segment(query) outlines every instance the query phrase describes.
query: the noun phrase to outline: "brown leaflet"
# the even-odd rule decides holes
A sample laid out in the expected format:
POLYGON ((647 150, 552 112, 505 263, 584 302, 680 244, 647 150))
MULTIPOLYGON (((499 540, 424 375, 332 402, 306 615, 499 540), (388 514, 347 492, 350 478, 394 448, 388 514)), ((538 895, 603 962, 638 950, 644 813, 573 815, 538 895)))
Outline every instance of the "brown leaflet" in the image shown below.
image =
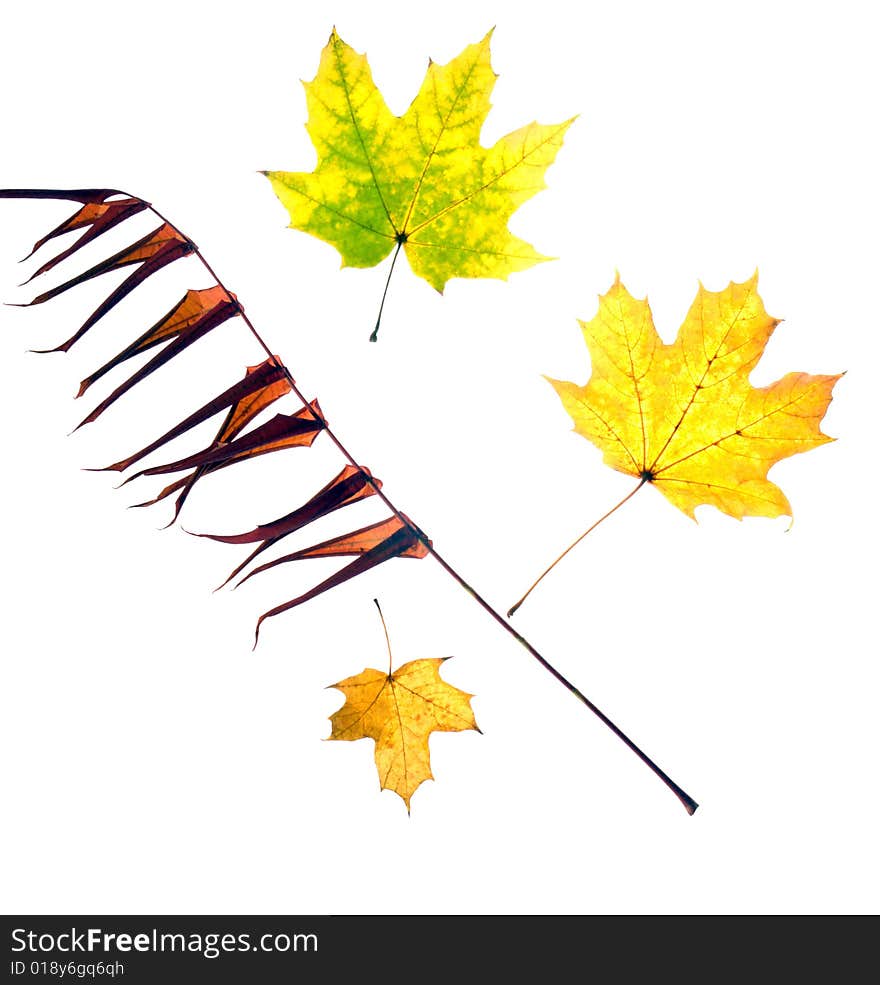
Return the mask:
POLYGON ((427 550, 423 542, 424 538, 407 518, 403 520, 396 515, 386 519, 351 532, 338 536, 264 564, 255 569, 239 582, 240 585, 254 575, 282 563, 295 560, 312 559, 346 555, 351 556, 363 555, 387 543, 388 539, 396 536, 401 530, 412 535, 412 542, 406 541, 400 553, 419 558, 426 556, 427 550))
POLYGON ((300 529, 317 519, 357 501, 375 494, 382 484, 380 480, 374 479, 368 469, 347 465, 336 477, 302 506, 288 514, 267 524, 260 525, 248 532, 236 535, 196 534, 194 535, 225 543, 238 544, 261 542, 230 574, 222 584, 221 588, 237 575, 258 555, 286 536, 300 529))
POLYGON ((217 326, 240 313, 241 308, 235 298, 230 298, 224 289, 217 286, 202 290, 189 290, 182 300, 150 329, 116 356, 80 383, 78 398, 95 382, 116 366, 138 354, 169 340, 174 340, 103 400, 76 428, 94 421, 112 404, 134 386, 217 326))
POLYGON ((106 467, 93 471, 123 471, 158 448, 225 409, 236 407, 239 402, 250 397, 263 388, 273 386, 284 381, 290 387, 286 380, 286 369, 275 356, 254 367, 249 367, 244 378, 205 404, 178 424, 146 446, 128 457, 106 467))
POLYGON ((0 198, 15 199, 49 199, 75 201, 81 203, 81 208, 37 241, 28 255, 21 262, 28 260, 44 245, 53 239, 86 226, 91 226, 68 248, 47 262, 39 269, 33 273, 26 283, 51 269, 78 249, 128 218, 150 207, 147 202, 112 189, 47 190, 39 189, 0 189, 0 198), (109 202, 115 196, 122 196, 109 202))
POLYGON ((126 482, 142 476, 161 475, 192 468, 219 467, 286 448, 311 446, 318 434, 325 426, 317 401, 313 401, 308 407, 304 407, 294 414, 277 414, 272 419, 232 442, 215 444, 197 453, 164 465, 147 468, 129 477, 126 482))
MULTIPOLYGON (((274 360, 282 372, 281 378, 274 379, 252 392, 247 392, 233 403, 211 446, 216 448, 222 443, 231 441, 257 414, 273 402, 291 391, 291 384, 278 357, 274 356, 274 360)), ((176 499, 173 516, 166 526, 170 526, 176 521, 185 502, 196 481, 204 475, 231 463, 198 467, 187 476, 182 476, 167 486, 156 496, 152 499, 132 505, 138 507, 153 505, 177 491, 182 490, 176 499)), ((262 372, 271 361, 267 361, 259 366, 248 367, 246 381, 248 376, 262 372)))
MULTIPOLYGON (((75 201, 84 204, 91 202, 102 202, 115 196, 129 197, 124 192, 114 189, 103 189, 92 188, 88 189, 0 189, 0 198, 11 199, 31 199, 75 201)), ((148 207, 148 203, 143 203, 148 207)))
POLYGON ((128 247, 92 267, 83 273, 39 295, 30 302, 16 306, 25 307, 40 304, 57 296, 71 288, 103 274, 136 263, 142 265, 114 289, 86 320, 73 336, 52 349, 33 351, 40 352, 66 352, 92 327, 106 314, 148 277, 171 262, 194 252, 197 247, 168 224, 163 225, 128 247))
POLYGON ((219 432, 216 441, 228 442, 241 432, 251 420, 272 403, 292 390, 292 381, 279 356, 275 355, 257 366, 248 367, 247 374, 259 372, 268 364, 272 369, 265 382, 260 388, 246 392, 238 397, 230 409, 219 432), (276 366, 281 375, 276 376, 274 370, 276 366))
POLYGON ((314 546, 282 557, 257 567, 237 584, 242 584, 254 575, 280 564, 301 559, 354 555, 356 559, 309 591, 262 614, 257 621, 254 646, 258 643, 260 627, 265 620, 306 602, 394 557, 406 557, 423 558, 428 554, 430 542, 406 516, 401 514, 326 541, 314 546))
POLYGON ((24 260, 30 259, 41 247, 54 238, 85 226, 89 227, 76 239, 72 245, 44 263, 29 277, 26 283, 47 272, 66 259, 79 249, 125 220, 147 208, 147 204, 139 199, 128 198, 107 202, 90 202, 84 205, 72 216, 36 242, 30 254, 24 260))
MULTIPOLYGON (((114 189, 105 189, 91 188, 89 189, 0 189, 0 199, 27 199, 72 201, 78 202, 82 205, 103 203, 116 196, 133 201, 142 202, 145 208, 149 208, 150 204, 142 200, 129 196, 124 192, 114 189)), ((61 226, 49 233, 33 247, 32 255, 44 243, 55 235, 60 235, 61 226)))
POLYGON ((175 510, 172 518, 166 526, 166 528, 174 523, 192 487, 201 475, 205 474, 209 470, 196 470, 186 476, 180 477, 165 487, 153 498, 136 504, 132 504, 132 509, 154 505, 163 500, 178 490, 183 490, 175 503, 175 510))

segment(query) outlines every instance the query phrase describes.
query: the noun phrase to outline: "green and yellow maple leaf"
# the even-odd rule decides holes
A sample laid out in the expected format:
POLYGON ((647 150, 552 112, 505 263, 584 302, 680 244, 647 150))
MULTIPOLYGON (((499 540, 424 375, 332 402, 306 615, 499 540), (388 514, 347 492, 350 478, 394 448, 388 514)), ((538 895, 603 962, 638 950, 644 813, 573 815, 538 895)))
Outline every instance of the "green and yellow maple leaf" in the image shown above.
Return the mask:
POLYGON ((440 665, 448 658, 427 658, 410 661, 391 673, 369 668, 356 675, 331 686, 343 692, 347 701, 331 718, 332 731, 329 739, 344 740, 371 738, 375 741, 375 761, 379 775, 381 788, 393 790, 405 801, 408 811, 413 793, 424 780, 433 778, 430 766, 428 738, 433 731, 479 730, 470 703, 471 695, 444 681, 439 674, 440 665))
POLYGON ((323 51, 315 80, 305 84, 308 112, 308 131, 319 158, 314 172, 263 171, 290 214, 290 226, 327 241, 339 251, 344 266, 365 267, 375 266, 396 247, 403 248, 413 271, 441 292, 451 277, 486 277, 501 278, 547 259, 505 226, 515 209, 544 187, 544 171, 553 161, 572 119, 557 125, 530 124, 501 138, 492 148, 483 148, 478 141, 496 76, 490 64, 490 32, 446 65, 430 64, 418 95, 402 118, 393 116, 373 81, 367 59, 343 42, 334 29, 323 51))

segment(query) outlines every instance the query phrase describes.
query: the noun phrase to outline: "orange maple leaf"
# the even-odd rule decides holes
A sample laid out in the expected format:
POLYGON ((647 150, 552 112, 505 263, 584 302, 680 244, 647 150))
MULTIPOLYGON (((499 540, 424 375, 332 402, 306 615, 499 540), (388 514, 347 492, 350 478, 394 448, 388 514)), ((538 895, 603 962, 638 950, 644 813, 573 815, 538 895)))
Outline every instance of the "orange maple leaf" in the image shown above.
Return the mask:
POLYGON ((375 760, 382 789, 394 790, 405 802, 409 812, 412 794, 424 780, 433 778, 430 766, 428 738, 433 731, 479 730, 470 705, 470 695, 447 683, 439 676, 439 667, 448 657, 411 660, 393 672, 367 668, 359 674, 331 686, 345 693, 347 703, 330 717, 332 729, 329 739, 350 740, 369 738, 375 739, 375 760))
POLYGON ((601 449, 607 465, 651 483, 692 519, 697 505, 710 504, 733 517, 793 515, 783 490, 766 478, 769 468, 781 459, 833 440, 819 430, 839 376, 790 373, 766 387, 754 388, 748 380, 779 320, 769 317, 757 292, 757 274, 744 284, 732 283, 716 294, 701 287, 673 344, 665 345, 657 334, 647 300, 635 300, 618 279, 602 298, 596 318, 580 324, 592 363, 592 376, 585 386, 550 379, 579 433, 601 449))

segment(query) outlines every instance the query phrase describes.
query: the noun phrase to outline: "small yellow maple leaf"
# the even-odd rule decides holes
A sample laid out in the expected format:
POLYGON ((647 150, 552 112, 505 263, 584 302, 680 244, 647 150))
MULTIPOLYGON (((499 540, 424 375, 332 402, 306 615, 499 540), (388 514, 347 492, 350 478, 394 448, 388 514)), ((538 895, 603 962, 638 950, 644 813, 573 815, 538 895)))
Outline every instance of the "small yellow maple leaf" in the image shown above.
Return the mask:
POLYGON ((478 143, 496 76, 490 65, 490 33, 446 65, 430 64, 418 95, 402 118, 393 116, 373 81, 367 59, 343 42, 334 29, 323 51, 315 80, 305 84, 309 120, 306 126, 319 158, 313 173, 264 171, 291 217, 290 225, 331 243, 340 252, 344 266, 370 267, 384 259, 396 245, 404 248, 412 270, 440 291, 452 276, 502 278, 548 258, 508 231, 505 224, 516 208, 542 188, 544 172, 553 161, 571 121, 549 126, 532 123, 500 139, 491 149, 478 143))
POLYGON ((674 343, 665 345, 656 332, 647 300, 635 300, 617 278, 608 293, 600 298, 599 312, 593 320, 580 323, 592 364, 592 375, 586 386, 549 379, 574 422, 575 430, 602 450, 606 464, 651 483, 692 519, 697 505, 710 504, 733 517, 792 515, 791 507, 783 491, 766 477, 770 466, 784 458, 833 440, 818 427, 831 401, 832 388, 841 375, 788 374, 769 386, 756 388, 747 380, 779 321, 768 315, 757 292, 757 273, 750 280, 715 293, 701 287, 674 343))
POLYGON ((432 731, 479 730, 469 703, 472 696, 441 679, 438 668, 447 658, 427 658, 408 662, 392 673, 368 668, 357 675, 330 686, 343 692, 347 702, 330 717, 332 729, 329 739, 348 740, 371 738, 375 740, 375 760, 382 789, 394 790, 405 802, 409 812, 412 794, 424 780, 433 778, 430 767, 428 738, 432 731))

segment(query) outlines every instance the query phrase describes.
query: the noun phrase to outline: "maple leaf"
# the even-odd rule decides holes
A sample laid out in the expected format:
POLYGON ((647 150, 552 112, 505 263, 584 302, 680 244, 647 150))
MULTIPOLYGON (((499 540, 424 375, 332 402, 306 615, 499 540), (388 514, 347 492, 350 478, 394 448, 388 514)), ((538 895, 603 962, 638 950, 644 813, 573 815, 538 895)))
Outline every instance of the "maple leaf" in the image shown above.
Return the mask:
POLYGON ((428 741, 431 731, 479 730, 470 703, 471 695, 449 684, 440 677, 439 667, 448 657, 411 660, 392 673, 369 668, 330 687, 343 691, 347 702, 330 717, 332 729, 329 739, 350 740, 369 738, 375 740, 375 760, 382 789, 391 789, 404 800, 409 811, 412 794, 424 780, 432 779, 428 741))
POLYGON ((544 171, 553 161, 572 119, 557 125, 530 124, 501 138, 492 148, 483 148, 478 141, 496 76, 490 65, 490 33, 444 66, 430 63, 418 95, 402 118, 393 116, 373 81, 366 57, 346 45, 334 30, 322 53, 316 78, 305 86, 309 118, 307 128, 319 159, 314 172, 263 171, 291 216, 290 226, 326 240, 340 252, 344 266, 372 267, 402 245, 413 271, 441 292, 450 277, 501 277, 547 259, 509 231, 505 224, 515 209, 544 187, 544 171))
POLYGON ((617 278, 592 321, 580 323, 592 363, 592 375, 586 386, 550 379, 578 432, 602 450, 606 464, 651 483, 692 519, 697 505, 710 504, 732 517, 792 515, 790 504, 781 489, 766 478, 770 466, 784 458, 833 440, 818 427, 831 401, 832 388, 841 375, 788 374, 766 387, 754 388, 748 380, 778 322, 767 314, 757 291, 757 276, 716 293, 700 288, 674 343, 665 345, 656 332, 647 300, 635 300, 617 278))

